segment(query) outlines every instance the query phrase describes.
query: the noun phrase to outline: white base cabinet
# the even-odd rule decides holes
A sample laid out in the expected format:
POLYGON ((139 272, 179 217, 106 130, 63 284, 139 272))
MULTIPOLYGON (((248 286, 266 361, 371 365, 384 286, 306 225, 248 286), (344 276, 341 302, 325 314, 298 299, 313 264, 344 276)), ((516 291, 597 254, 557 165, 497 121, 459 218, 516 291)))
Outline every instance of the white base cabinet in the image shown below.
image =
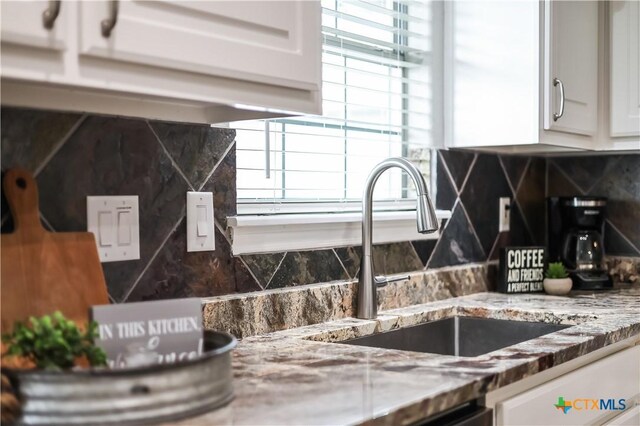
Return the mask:
POLYGON ((610 421, 605 424, 605 426, 636 426, 640 425, 640 405, 638 405, 617 416, 610 421))
POLYGON ((500 403, 496 404, 496 425, 588 425, 598 423, 623 411, 632 399, 640 395, 640 347, 636 346, 595 362, 500 403), (570 407, 564 409, 558 408, 558 404, 570 407))
POLYGON ((640 346, 632 346, 637 337, 614 348, 606 348, 526 379, 487 395, 485 404, 494 410, 494 425, 499 426, 572 425, 633 424, 638 415, 640 392, 640 346), (582 364, 576 368, 575 363, 582 364))
POLYGON ((208 123, 306 113, 321 114, 321 38, 319 1, 153 1, 122 0, 81 2, 26 2, 4 1, 0 4, 2 19, 2 103, 6 105, 59 109, 208 123), (51 30, 44 28, 42 13, 53 4, 59 4, 60 12, 51 30), (106 35, 105 28, 111 23, 113 28, 106 35))

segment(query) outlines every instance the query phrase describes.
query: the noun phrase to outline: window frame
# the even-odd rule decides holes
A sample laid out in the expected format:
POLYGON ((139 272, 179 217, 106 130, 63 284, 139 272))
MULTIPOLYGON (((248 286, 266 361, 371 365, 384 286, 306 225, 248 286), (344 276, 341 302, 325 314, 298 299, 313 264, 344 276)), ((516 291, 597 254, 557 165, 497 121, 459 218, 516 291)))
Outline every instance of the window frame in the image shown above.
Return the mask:
MULTIPOLYGON (((281 203, 273 200, 262 202, 249 200, 240 202, 236 200, 237 214, 227 218, 227 230, 232 246, 232 251, 235 255, 300 250, 325 249, 346 246, 361 246, 361 230, 362 214, 360 201, 303 201, 283 199, 281 203)), ((431 240, 439 238, 440 230, 431 234, 421 234, 417 232, 416 221, 415 200, 405 199, 375 201, 373 219, 374 225, 373 244, 421 240, 431 240)), ((433 2, 432 9, 434 27, 432 31, 433 47, 426 59, 431 66, 432 83, 435 88, 433 95, 433 116, 432 120, 434 140, 442 141, 444 124, 442 111, 444 106, 442 93, 444 84, 443 54, 444 32, 441 24, 444 8, 437 2, 433 2)), ((437 188, 436 183, 437 152, 435 147, 431 147, 430 176, 430 196, 435 205, 437 188)), ((451 210, 436 210, 436 216, 440 222, 451 217, 451 210)), ((407 177, 403 174, 403 188, 408 182, 407 177)), ((406 147, 403 143, 403 155, 406 155, 406 147)))

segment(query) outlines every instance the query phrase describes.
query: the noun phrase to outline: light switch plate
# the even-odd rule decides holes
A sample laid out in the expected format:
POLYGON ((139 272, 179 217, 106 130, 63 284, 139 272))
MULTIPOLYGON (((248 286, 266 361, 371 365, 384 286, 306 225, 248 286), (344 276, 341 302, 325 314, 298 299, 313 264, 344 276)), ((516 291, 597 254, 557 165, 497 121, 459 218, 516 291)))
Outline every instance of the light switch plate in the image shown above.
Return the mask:
POLYGON ((215 234, 214 217, 213 196, 213 192, 187 192, 187 252, 208 251, 215 251, 215 234))
POLYGON ((511 201, 509 197, 499 197, 499 232, 506 232, 510 230, 510 205, 511 201))
POLYGON ((87 223, 88 231, 94 233, 101 262, 110 262, 140 259, 138 196, 87 196, 87 223))

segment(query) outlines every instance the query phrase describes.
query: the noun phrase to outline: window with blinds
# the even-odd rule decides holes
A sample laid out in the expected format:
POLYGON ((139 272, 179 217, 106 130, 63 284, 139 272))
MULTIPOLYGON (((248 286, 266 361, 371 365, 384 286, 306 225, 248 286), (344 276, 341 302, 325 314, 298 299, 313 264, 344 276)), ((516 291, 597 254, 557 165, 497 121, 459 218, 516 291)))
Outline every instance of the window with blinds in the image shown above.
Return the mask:
MULTIPOLYGON (((239 214, 302 211, 328 212, 358 210, 367 175, 377 163, 390 156, 403 156, 418 164, 428 181, 431 174, 431 148, 434 144, 432 92, 432 3, 424 1, 356 0, 322 0, 323 71, 323 115, 232 123, 237 132, 237 193, 239 214)), ((387 200, 391 210, 403 205, 416 206, 401 200, 414 197, 412 184, 400 171, 391 169, 378 180, 374 196, 378 200, 387 200)))

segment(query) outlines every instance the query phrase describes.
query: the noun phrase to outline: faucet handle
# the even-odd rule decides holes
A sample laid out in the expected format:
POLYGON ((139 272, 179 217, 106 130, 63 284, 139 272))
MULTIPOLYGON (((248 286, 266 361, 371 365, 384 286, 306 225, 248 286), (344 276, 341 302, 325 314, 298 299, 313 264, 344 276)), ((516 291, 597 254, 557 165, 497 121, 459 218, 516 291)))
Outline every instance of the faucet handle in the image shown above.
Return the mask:
POLYGON ((408 275, 396 275, 394 276, 379 276, 375 277, 375 282, 377 287, 383 287, 390 283, 395 282, 407 280, 411 277, 408 275))

